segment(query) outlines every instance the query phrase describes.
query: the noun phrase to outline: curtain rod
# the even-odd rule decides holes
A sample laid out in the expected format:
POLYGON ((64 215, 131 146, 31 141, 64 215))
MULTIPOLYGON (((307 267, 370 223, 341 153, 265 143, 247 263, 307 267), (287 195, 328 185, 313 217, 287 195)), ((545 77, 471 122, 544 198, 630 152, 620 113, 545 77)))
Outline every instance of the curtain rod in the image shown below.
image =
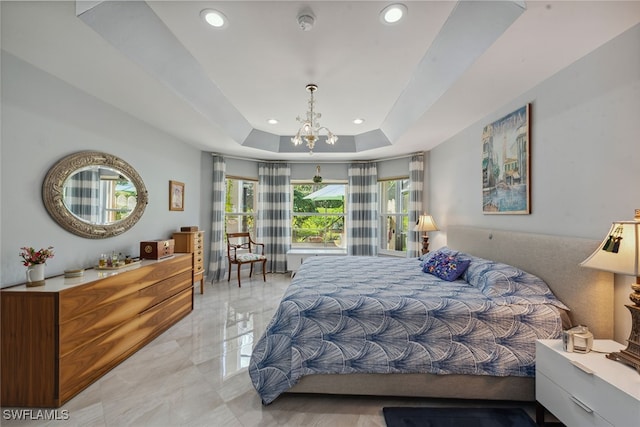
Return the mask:
POLYGON ((410 157, 414 155, 424 154, 424 152, 417 152, 404 155, 397 156, 379 159, 365 160, 355 160, 333 161, 329 160, 321 161, 302 161, 272 160, 258 159, 238 156, 228 155, 217 153, 211 152, 210 154, 213 156, 219 156, 232 159, 249 161, 258 162, 281 162, 297 164, 311 164, 315 163, 332 164, 366 163, 375 162, 388 161, 406 158, 410 157))

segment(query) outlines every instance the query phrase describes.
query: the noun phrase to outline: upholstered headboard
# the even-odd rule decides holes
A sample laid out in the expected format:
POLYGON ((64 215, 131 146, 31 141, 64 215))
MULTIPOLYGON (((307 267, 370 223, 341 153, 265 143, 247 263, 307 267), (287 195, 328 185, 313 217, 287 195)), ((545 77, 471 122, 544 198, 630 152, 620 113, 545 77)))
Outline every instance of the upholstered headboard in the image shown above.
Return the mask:
POLYGON ((613 321, 614 317, 613 304, 613 274, 587 268, 580 267, 579 263, 588 257, 598 246, 599 242, 593 240, 519 232, 451 225, 447 227, 447 246, 480 257, 512 265, 537 276, 545 280, 556 296, 571 309, 570 316, 574 324, 587 325, 597 339, 613 338, 613 321))

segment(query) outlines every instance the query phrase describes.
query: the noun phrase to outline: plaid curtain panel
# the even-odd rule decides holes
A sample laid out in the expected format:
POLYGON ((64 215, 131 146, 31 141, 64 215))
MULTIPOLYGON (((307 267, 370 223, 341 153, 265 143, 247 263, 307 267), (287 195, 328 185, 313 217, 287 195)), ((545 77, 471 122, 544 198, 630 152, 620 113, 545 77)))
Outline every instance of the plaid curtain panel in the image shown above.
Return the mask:
POLYGON ((69 180, 65 187, 65 195, 64 199, 69 211, 82 220, 92 223, 103 223, 109 218, 100 218, 100 180, 99 171, 95 170, 86 170, 74 174, 69 180))
POLYGON ((348 255, 376 256, 378 252, 378 198, 377 165, 373 163, 354 163, 349 166, 348 176, 349 184, 347 236, 348 234, 348 255))
POLYGON ((424 169, 423 154, 417 154, 412 156, 409 165, 409 204, 408 209, 409 225, 407 251, 407 258, 418 257, 421 255, 421 243, 420 232, 413 230, 414 225, 418 222, 420 214, 422 210, 422 200, 424 176, 424 169))
POLYGON ((290 166, 285 163, 259 163, 259 181, 257 227, 257 241, 265 245, 265 255, 267 259, 267 272, 277 272, 282 273, 286 272, 286 254, 290 247, 291 237, 291 211, 290 166))
POLYGON ((226 275, 226 247, 224 235, 225 229, 226 166, 224 158, 220 156, 213 156, 213 183, 212 206, 212 215, 210 252, 209 273, 213 282, 217 282, 226 275))

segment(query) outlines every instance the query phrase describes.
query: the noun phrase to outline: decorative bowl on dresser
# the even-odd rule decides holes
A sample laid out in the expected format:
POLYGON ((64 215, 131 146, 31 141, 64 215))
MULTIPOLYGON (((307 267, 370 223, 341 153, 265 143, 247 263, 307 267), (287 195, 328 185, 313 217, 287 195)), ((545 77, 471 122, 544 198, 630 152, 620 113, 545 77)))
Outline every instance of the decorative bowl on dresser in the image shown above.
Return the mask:
POLYGON ((193 310, 193 255, 179 254, 160 260, 148 260, 117 271, 86 270, 82 277, 68 278, 61 276, 47 279, 45 286, 34 288, 22 285, 1 289, 0 294, 0 348, 1 366, 0 405, 23 407, 59 407, 188 314, 193 310))
POLYGON ((200 282, 200 291, 203 295, 204 285, 204 231, 183 231, 187 228, 191 229, 198 228, 194 226, 192 227, 182 227, 180 232, 174 232, 172 238, 175 242, 175 247, 174 249, 176 253, 194 253, 194 282, 200 282))

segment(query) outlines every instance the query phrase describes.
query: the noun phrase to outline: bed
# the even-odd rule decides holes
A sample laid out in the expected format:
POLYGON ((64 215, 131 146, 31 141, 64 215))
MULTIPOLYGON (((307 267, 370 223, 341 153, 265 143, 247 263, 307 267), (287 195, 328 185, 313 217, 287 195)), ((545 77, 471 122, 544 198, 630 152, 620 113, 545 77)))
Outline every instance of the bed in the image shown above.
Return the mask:
POLYGON ((303 265, 287 290, 273 319, 254 348, 249 369, 251 379, 264 404, 270 404, 283 392, 443 397, 481 399, 534 400, 535 338, 559 338, 568 309, 573 323, 587 324, 598 338, 611 338, 613 329, 613 280, 610 274, 576 267, 599 243, 594 241, 463 227, 449 226, 447 247, 435 254, 468 263, 460 279, 449 281, 424 272, 421 260, 365 257, 314 258, 303 265), (506 275, 510 280, 499 280, 506 275))

